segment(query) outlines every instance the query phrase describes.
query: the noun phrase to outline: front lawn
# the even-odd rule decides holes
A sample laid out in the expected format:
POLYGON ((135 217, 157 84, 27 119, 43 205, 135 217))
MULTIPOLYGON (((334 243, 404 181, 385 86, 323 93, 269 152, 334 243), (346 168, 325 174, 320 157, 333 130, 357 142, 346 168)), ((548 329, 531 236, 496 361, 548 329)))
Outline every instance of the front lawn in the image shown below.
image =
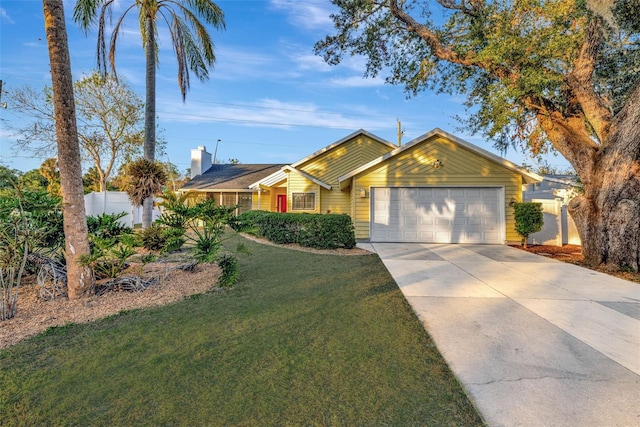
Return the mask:
POLYGON ((321 255, 247 242, 252 255, 239 255, 241 278, 232 290, 203 294, 169 306, 123 313, 93 323, 56 328, 0 352, 0 408, 1 425, 182 426, 388 425, 393 426, 483 425, 480 418, 377 256, 321 255))

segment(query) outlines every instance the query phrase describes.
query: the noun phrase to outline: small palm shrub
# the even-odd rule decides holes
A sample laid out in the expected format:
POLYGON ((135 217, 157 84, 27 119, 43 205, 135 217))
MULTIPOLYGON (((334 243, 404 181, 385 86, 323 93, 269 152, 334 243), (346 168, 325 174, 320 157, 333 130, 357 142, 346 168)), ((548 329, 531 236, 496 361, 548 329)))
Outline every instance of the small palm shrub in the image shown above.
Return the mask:
POLYGON ((95 236, 90 236, 90 243, 91 251, 90 255, 81 258, 82 263, 91 267, 97 279, 110 278, 112 279, 117 277, 121 271, 129 267, 128 259, 137 253, 135 249, 130 245, 119 242, 113 238, 103 238, 95 236))
POLYGON ((220 268, 221 268, 222 272, 217 281, 218 286, 223 287, 229 287, 234 285, 237 281, 239 276, 238 261, 236 257, 232 255, 228 254, 224 254, 218 258, 217 263, 220 268))
POLYGON ((125 166, 125 190, 133 204, 141 207, 145 199, 161 193, 163 187, 167 181, 167 176, 163 166, 157 162, 152 162, 143 158, 141 158, 130 163, 125 166))
POLYGON ((47 244, 53 245, 52 250, 57 250, 59 245, 63 245, 64 237, 60 243, 57 235, 58 231, 62 232, 61 216, 56 215, 59 211, 59 199, 44 193, 25 192, 16 186, 0 198, 0 320, 6 320, 14 317, 17 311, 18 299, 18 293, 30 253, 35 248, 40 248, 47 244), (60 231, 57 227, 59 218, 60 231))
POLYGON ((133 230, 129 227, 120 223, 119 219, 127 215, 126 212, 115 214, 103 214, 95 216, 87 216, 88 233, 101 238, 119 238, 125 234, 132 234, 133 230))
POLYGON ((153 223, 150 227, 144 229, 139 232, 140 239, 144 248, 153 251, 160 251, 164 249, 167 244, 167 237, 164 233, 165 227, 157 223, 153 223))
POLYGON ((27 218, 21 210, 16 210, 8 217, 8 221, 0 223, 0 320, 7 320, 13 318, 17 312, 18 293, 29 250, 29 245, 28 241, 29 237, 27 218))

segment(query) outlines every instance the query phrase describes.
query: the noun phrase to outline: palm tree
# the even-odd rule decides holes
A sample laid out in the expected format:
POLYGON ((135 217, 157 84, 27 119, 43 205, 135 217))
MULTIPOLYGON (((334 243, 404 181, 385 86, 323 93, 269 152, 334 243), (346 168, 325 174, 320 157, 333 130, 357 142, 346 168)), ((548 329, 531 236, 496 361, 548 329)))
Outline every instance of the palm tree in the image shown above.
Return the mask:
MULTIPOLYGON (((106 75, 107 61, 113 73, 117 76, 115 64, 117 39, 125 17, 133 10, 137 10, 140 29, 146 60, 146 88, 144 154, 146 160, 155 161, 155 126, 156 107, 155 90, 158 44, 157 38, 159 21, 164 21, 168 26, 178 65, 178 85, 184 102, 190 86, 190 69, 200 81, 208 80, 208 69, 213 67, 216 60, 213 43, 207 29, 199 18, 218 29, 225 29, 224 15, 221 9, 211 0, 134 0, 116 21, 110 38, 108 53, 106 48, 105 33, 107 16, 116 0, 78 0, 74 12, 74 18, 86 32, 97 20, 98 28, 97 57, 98 69, 106 75)), ((143 229, 151 224, 153 198, 149 197, 143 204, 143 229)))
POLYGON ((90 254, 82 181, 81 158, 79 146, 68 44, 64 15, 63 0, 43 0, 43 9, 51 72, 53 93, 53 99, 58 149, 58 165, 60 173, 60 182, 63 200, 63 223, 65 239, 68 296, 73 300, 89 293, 93 286, 93 276, 90 268, 82 265, 81 258, 90 254))

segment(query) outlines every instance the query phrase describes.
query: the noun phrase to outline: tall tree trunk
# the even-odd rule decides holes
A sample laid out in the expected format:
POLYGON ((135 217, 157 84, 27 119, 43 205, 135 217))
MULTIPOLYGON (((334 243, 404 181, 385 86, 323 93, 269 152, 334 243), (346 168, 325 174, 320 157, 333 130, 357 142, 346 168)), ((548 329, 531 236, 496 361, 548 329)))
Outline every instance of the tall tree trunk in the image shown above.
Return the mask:
POLYGON ((627 268, 638 272, 640 265, 640 127, 637 122, 640 115, 640 82, 630 93, 622 110, 616 115, 608 139, 595 156, 589 185, 585 185, 585 195, 570 201, 569 210, 576 223, 582 242, 583 256, 590 265, 604 265, 613 268, 627 268))
MULTIPOLYGON (((147 15, 146 22, 146 41, 145 45, 146 53, 146 92, 145 115, 145 132, 143 150, 144 158, 152 162, 155 161, 155 154, 156 140, 155 136, 156 92, 155 88, 156 82, 156 48, 155 35, 153 23, 153 17, 147 15)), ((142 229, 146 229, 152 224, 153 200, 153 195, 143 201, 142 229)))
POLYGON ((93 288, 93 276, 91 268, 81 266, 80 257, 90 254, 83 190, 81 160, 77 130, 71 70, 63 5, 63 0, 43 0, 43 8, 50 61, 58 152, 58 161, 63 201, 63 222, 65 238, 68 295, 70 299, 77 299, 89 293, 93 288))

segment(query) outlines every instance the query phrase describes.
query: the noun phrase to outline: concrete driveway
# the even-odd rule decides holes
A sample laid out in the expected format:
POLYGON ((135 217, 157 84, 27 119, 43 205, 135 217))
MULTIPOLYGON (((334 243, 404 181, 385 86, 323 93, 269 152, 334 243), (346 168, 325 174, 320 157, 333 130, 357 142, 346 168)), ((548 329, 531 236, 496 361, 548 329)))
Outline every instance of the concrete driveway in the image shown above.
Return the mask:
POLYGON ((380 257, 487 423, 492 426, 640 426, 640 285, 505 246, 472 245, 374 243, 370 245, 380 257))

